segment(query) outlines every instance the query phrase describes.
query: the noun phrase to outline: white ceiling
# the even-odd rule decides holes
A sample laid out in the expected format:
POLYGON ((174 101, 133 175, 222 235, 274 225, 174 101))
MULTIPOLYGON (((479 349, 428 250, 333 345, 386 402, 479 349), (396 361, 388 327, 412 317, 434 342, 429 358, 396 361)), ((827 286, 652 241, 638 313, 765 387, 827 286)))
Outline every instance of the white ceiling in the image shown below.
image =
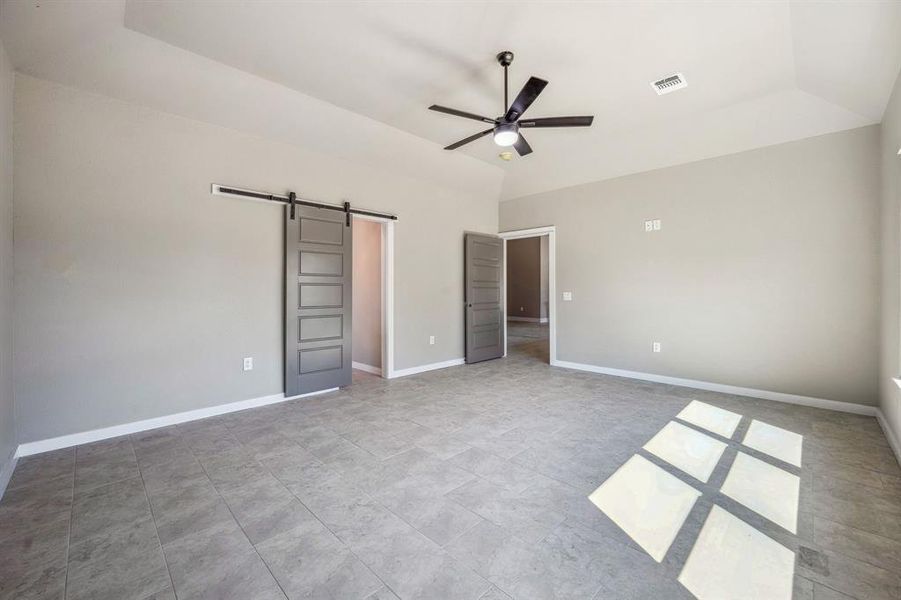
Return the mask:
POLYGON ((490 185, 504 169, 502 198, 510 198, 788 141, 879 122, 901 62, 901 2, 433 2, 310 2, 130 0, 123 2, 65 3, 5 2, 0 15, 0 34, 16 67, 23 72, 221 124, 328 150, 350 158, 403 164, 416 174, 459 186, 461 177, 478 186, 490 185), (494 117, 502 111, 502 72, 493 55, 507 48, 517 53, 511 69, 511 96, 531 74, 551 82, 529 111, 529 117, 595 114, 594 127, 582 130, 533 130, 526 133, 535 153, 505 164, 497 156, 499 150, 487 137, 455 152, 438 152, 440 147, 484 128, 476 122, 430 112, 425 107, 437 103, 494 117), (685 73, 689 88, 658 98, 648 82, 676 71, 685 73))

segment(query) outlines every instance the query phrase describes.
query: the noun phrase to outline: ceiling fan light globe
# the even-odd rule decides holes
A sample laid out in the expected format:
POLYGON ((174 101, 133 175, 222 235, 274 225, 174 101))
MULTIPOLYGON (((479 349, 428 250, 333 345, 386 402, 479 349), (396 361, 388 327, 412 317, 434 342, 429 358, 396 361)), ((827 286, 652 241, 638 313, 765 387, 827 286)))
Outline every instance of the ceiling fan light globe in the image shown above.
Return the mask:
POLYGON ((516 130, 516 126, 511 123, 509 124, 499 125, 494 131, 494 143, 500 146, 513 146, 519 138, 519 134, 516 130))

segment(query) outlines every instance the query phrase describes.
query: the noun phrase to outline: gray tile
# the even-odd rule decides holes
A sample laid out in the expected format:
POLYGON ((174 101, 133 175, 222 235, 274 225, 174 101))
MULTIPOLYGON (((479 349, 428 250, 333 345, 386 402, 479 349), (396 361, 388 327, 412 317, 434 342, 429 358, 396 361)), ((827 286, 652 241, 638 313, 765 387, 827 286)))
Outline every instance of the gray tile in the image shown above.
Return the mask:
POLYGON ((491 585, 471 569, 455 559, 413 529, 401 529, 395 532, 372 537, 367 544, 352 547, 356 555, 387 585, 401 598, 467 598, 478 599, 491 585))
POLYGON ((252 478, 264 477, 267 471, 251 453, 243 445, 208 456, 207 458, 199 457, 206 473, 210 480, 217 486, 236 484, 240 485, 252 478))
POLYGON ((36 529, 22 532, 16 538, 0 537, 0 598, 60 598, 63 592, 68 541, 69 513, 62 513, 52 521, 36 529))
POLYGON ((69 448, 26 457, 19 459, 15 470, 7 486, 7 491, 49 480, 67 476, 71 479, 74 474, 75 458, 75 448, 69 448))
POLYGON ((30 485, 11 490, 7 490, 0 505, 0 536, 4 539, 13 539, 25 536, 31 536, 34 532, 47 526, 63 517, 67 519, 73 503, 73 476, 62 476, 54 479, 38 481, 30 485))
POLYGON ((168 488, 174 488, 192 484, 198 479, 206 479, 206 474, 201 464, 190 451, 179 449, 166 461, 152 462, 141 467, 141 474, 147 491, 151 494, 156 491, 168 488))
POLYGON ((820 584, 855 597, 879 600, 901 597, 901 575, 896 571, 891 571, 838 554, 801 546, 797 556, 797 573, 802 576, 820 584))
POLYGON ((446 551, 488 580, 504 589, 509 589, 524 573, 524 566, 528 565, 536 550, 535 545, 527 543, 498 526, 487 521, 483 521, 454 540, 446 547, 446 551))
POLYGON ((16 564, 23 568, 32 567, 45 564, 64 562, 66 558, 69 539, 70 514, 64 512, 57 515, 53 520, 49 521, 38 527, 20 530, 18 535, 3 535, 0 539, 0 565, 8 566, 16 564))
POLYGON ((72 516, 71 542, 75 543, 90 537, 106 534, 151 516, 150 507, 141 479, 138 477, 76 493, 72 516))
POLYGON ((167 488, 151 494, 151 503, 159 537, 164 545, 188 535, 217 526, 235 525, 234 519, 225 502, 212 485, 204 479, 198 479, 195 484, 174 488, 167 488))
POLYGON ((802 577, 796 575, 794 578, 794 582, 792 600, 814 600, 814 588, 815 584, 811 581, 802 577))
POLYGON ((171 587, 151 594, 141 599, 142 600, 177 600, 174 592, 171 587))
POLYGON ((524 574, 509 588, 515 598, 591 598, 602 589, 606 590, 601 598, 613 593, 619 597, 638 598, 645 597, 692 598, 690 594, 668 575, 648 556, 612 542, 589 530, 564 523, 552 532, 538 547, 528 564, 524 574))
POLYGON ((262 427, 251 429, 234 434, 247 450, 248 449, 255 458, 262 459, 268 456, 292 450, 299 447, 297 443, 279 432, 276 426, 270 423, 268 423, 262 427))
POLYGON ((416 441, 416 446, 426 451, 440 459, 448 459, 468 450, 471 446, 463 442, 446 435, 436 433, 416 441))
POLYGON ((518 464, 510 462, 498 456, 477 448, 473 448, 449 459, 452 463, 493 483, 510 489, 516 492, 520 492, 531 486, 540 475, 518 464))
POLYGON ((319 523, 315 516, 297 500, 295 496, 277 480, 270 476, 270 478, 252 482, 250 485, 232 488, 223 495, 232 513, 252 543, 258 544, 276 535, 313 522, 319 523))
POLYGON ((366 598, 366 600, 399 600, 399 598, 387 587, 384 586, 366 598))
POLYGON ((33 567, 25 568, 19 565, 4 565, 3 576, 0 580, 0 600, 63 600, 65 592, 66 570, 65 560, 33 567))
POLYGON ((814 517, 815 536, 814 540, 819 546, 827 548, 835 552, 897 572, 901 572, 901 542, 886 538, 824 519, 820 517, 814 517))
POLYGON ((257 546, 258 551, 289 598, 334 598, 359 599, 366 598, 382 588, 382 582, 342 543, 318 521, 312 520, 301 526, 271 538, 257 546))
POLYGON ((153 521, 148 518, 108 533, 86 539, 71 546, 69 553, 69 571, 67 583, 67 596, 68 600, 87 599, 97 599, 144 598, 169 589, 171 583, 153 521))
POLYGON ((91 451, 79 450, 76 456, 75 481, 76 490, 86 489, 132 478, 139 474, 136 458, 129 439, 119 440, 115 445, 102 446, 103 451, 95 449, 91 451))
POLYGON ((405 488, 391 488, 373 497, 378 501, 436 543, 443 546, 483 520, 476 514, 455 502, 420 488, 403 487, 405 488))
POLYGON ((314 442, 300 442, 303 446, 309 450, 313 455, 322 460, 327 460, 355 450, 359 448, 351 442, 340 436, 334 434, 324 439, 319 439, 314 442))
POLYGON ((826 586, 819 584, 814 584, 813 595, 813 600, 854 600, 852 597, 834 590, 826 586))
POLYGON ((304 480, 307 468, 314 467, 322 463, 308 451, 299 446, 260 459, 262 466, 283 483, 296 483, 304 480))
POLYGON ((164 551, 178 599, 242 600, 250 598, 265 600, 284 600, 284 595, 260 557, 237 525, 232 522, 185 536, 164 546, 164 551))
POLYGON ((76 462, 95 457, 99 455, 115 452, 120 455, 131 455, 132 447, 131 437, 127 435, 76 446, 76 462))
POLYGON ((513 600, 510 596, 505 593, 498 588, 493 585, 485 594, 481 596, 479 600, 513 600))
POLYGON ((478 515, 498 525, 528 542, 534 543, 541 540, 567 517, 563 512, 546 507, 537 505, 522 498, 508 488, 499 486, 484 480, 479 480, 468 483, 448 493, 447 497, 470 509, 478 515))

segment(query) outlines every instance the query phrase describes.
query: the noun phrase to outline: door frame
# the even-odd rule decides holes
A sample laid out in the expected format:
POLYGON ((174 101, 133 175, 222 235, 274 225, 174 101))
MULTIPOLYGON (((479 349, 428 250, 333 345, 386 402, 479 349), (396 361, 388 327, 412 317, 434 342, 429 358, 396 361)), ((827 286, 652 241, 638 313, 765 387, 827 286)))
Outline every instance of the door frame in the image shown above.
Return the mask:
POLYGON ((381 250, 380 254, 382 298, 381 307, 381 377, 387 379, 393 378, 395 374, 394 363, 394 257, 395 221, 390 219, 366 215, 353 214, 352 219, 376 222, 381 224, 381 250))
POLYGON ((549 342, 549 364, 554 365, 557 361, 557 322, 556 299, 556 226, 547 226, 525 229, 505 231, 498 234, 504 241, 503 248, 503 265, 502 270, 503 292, 503 304, 505 316, 503 324, 504 342, 504 356, 507 355, 507 317, 506 313, 507 301, 507 240, 537 237, 548 235, 548 294, 549 342))

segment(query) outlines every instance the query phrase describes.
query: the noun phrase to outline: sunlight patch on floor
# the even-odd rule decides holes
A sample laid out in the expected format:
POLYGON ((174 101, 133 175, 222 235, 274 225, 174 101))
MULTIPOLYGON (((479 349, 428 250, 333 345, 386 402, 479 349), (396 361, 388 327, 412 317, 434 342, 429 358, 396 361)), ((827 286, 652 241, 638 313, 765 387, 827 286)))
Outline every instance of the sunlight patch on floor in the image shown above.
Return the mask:
POLYGON ((722 493, 764 517, 793 533, 797 533, 797 521, 799 498, 800 478, 777 467, 743 453, 739 452, 721 489, 722 493))
MULTIPOLYGON (((714 504, 677 580, 700 599, 791 599, 795 559, 794 552, 721 507, 714 504)), ((662 561, 702 492, 639 454, 635 454, 593 492, 588 498, 656 561, 662 561)), ((643 450, 701 482, 708 483, 729 445, 751 448, 769 457, 799 467, 801 463, 803 435, 753 419, 740 445, 735 440, 727 443, 676 421, 670 421, 643 446, 643 450)), ((797 534, 800 487, 800 477, 776 465, 739 450, 719 490, 710 492, 721 500, 720 493, 792 533, 797 534)), ((691 401, 676 418, 731 440, 743 417, 739 414, 698 401, 691 401)))
POLYGON ((731 438, 741 419, 741 415, 693 399, 676 417, 726 438, 731 438))
POLYGON ((639 455, 634 455, 589 496, 590 500, 608 516, 657 562, 662 560, 701 493, 679 479, 639 455))
POLYGON ((769 455, 797 467, 801 467, 803 436, 793 432, 756 420, 753 420, 743 440, 744 445, 769 455))
POLYGON ((681 573, 677 580, 701 600, 760 600, 790 600, 792 596, 795 555, 791 550, 778 543, 718 506, 713 506, 681 573))
POLYGON ((695 478, 706 483, 728 445, 686 426, 671 421, 645 445, 644 449, 695 478))

